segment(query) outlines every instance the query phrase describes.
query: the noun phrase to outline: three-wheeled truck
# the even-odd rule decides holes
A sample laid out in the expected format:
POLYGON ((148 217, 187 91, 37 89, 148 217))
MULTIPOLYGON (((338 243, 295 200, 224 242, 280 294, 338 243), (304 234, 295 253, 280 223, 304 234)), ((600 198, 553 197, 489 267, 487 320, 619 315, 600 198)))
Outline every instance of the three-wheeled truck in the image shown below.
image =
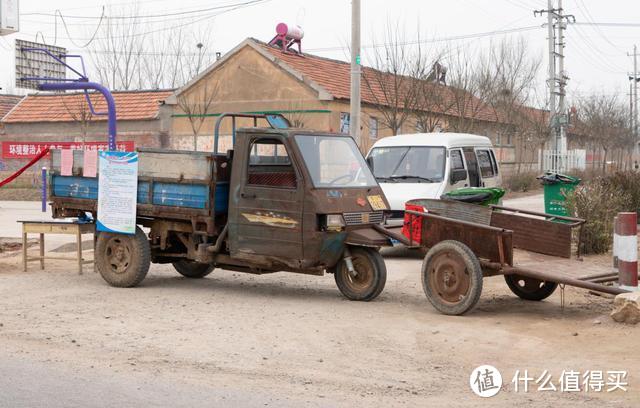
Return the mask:
MULTIPOLYGON (((134 287, 144 279, 151 263, 171 263, 179 273, 189 278, 202 278, 217 268, 260 274, 282 271, 319 275, 334 273, 337 286, 344 296, 352 300, 372 300, 380 294, 386 282, 386 268, 378 249, 390 244, 389 238, 372 227, 382 222, 384 210, 389 208, 386 199, 352 138, 346 135, 287 128, 284 118, 265 115, 224 114, 217 120, 214 153, 139 148, 136 224, 147 228, 147 234, 139 226, 134 235, 96 232, 95 261, 98 271, 109 284, 119 287, 134 287), (220 125, 227 116, 232 118, 233 149, 221 154, 217 152, 220 125), (255 127, 235 130, 237 117, 253 117, 255 127), (257 128, 257 120, 266 120, 271 127, 257 128)), ((82 177, 83 150, 74 151, 72 175, 61 176, 61 150, 53 150, 51 156, 50 197, 54 217, 81 217, 89 213, 97 219, 98 178, 82 177)))

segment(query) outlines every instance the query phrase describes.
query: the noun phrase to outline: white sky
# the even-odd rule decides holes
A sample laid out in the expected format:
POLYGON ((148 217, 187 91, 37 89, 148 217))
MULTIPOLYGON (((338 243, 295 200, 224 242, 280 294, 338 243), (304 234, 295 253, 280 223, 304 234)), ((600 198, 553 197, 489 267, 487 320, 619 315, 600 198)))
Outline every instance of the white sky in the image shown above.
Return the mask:
MULTIPOLYGON (((570 26, 567 31, 566 68, 571 79, 569 85, 570 98, 595 91, 619 95, 622 100, 628 100, 628 72, 632 70, 632 59, 625 54, 631 52, 634 42, 640 43, 640 5, 637 0, 564 0, 565 13, 575 15, 578 22, 634 23, 637 27, 608 27, 570 26)), ((546 0, 458 0, 436 1, 414 0, 362 0, 362 44, 371 44, 373 35, 380 35, 387 21, 400 22, 405 25, 408 39, 418 38, 418 24, 421 39, 426 40, 544 24, 546 17, 533 17, 533 9, 546 8, 546 0)), ((350 35, 350 0, 297 1, 289 0, 270 0, 265 3, 237 10, 193 24, 199 30, 211 30, 214 44, 209 47, 222 52, 228 51, 245 38, 252 37, 267 41, 273 37, 276 23, 282 21, 301 25, 304 30, 303 49, 316 54, 346 60, 347 50, 315 50, 324 48, 346 46, 350 35)), ((53 43, 55 27, 54 17, 23 15, 21 19, 21 33, 0 38, 0 93, 25 92, 13 88, 13 45, 15 37, 33 41, 39 31, 48 43, 53 43)), ((21 0, 20 4, 21 14, 37 12, 52 13, 58 8, 64 16, 100 16, 102 5, 123 6, 132 3, 121 0, 108 1, 86 0, 21 0)), ((200 9, 241 0, 139 0, 138 5, 140 15, 151 15, 200 9)), ((542 75, 547 71, 546 28, 541 28, 510 35, 524 37, 528 42, 531 52, 543 60, 542 75)), ((79 43, 85 42, 95 28, 96 20, 67 19, 71 36, 79 43)), ((449 42, 454 45, 465 43, 472 47, 487 47, 492 39, 498 40, 506 35, 475 38, 449 42)), ((76 52, 84 52, 69 41, 58 19, 58 44, 76 52)), ((436 42, 433 46, 446 46, 445 42, 436 42)), ((202 19, 201 14, 192 19, 202 19)))

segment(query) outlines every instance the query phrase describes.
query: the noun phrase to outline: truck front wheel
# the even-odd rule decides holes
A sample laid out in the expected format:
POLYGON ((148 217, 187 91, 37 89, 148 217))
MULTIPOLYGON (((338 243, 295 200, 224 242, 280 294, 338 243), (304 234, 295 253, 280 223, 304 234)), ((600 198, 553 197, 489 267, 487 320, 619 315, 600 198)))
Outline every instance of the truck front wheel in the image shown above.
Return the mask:
POLYGON ((354 271, 350 273, 344 260, 340 261, 336 266, 334 272, 334 277, 337 285, 341 293, 347 298, 351 300, 364 301, 369 301, 374 299, 383 291, 386 281, 386 267, 383 258, 377 250, 365 247, 351 247, 350 249, 354 271))
POLYGON ((97 268, 104 280, 112 286, 119 287, 133 287, 138 285, 146 276, 148 272, 150 264, 150 249, 149 242, 145 234, 140 228, 136 228, 135 235, 130 235, 100 232, 97 237, 95 252, 95 261, 97 268))
POLYGON ((201 263, 189 260, 180 260, 172 264, 176 271, 182 275, 188 278, 197 279, 202 278, 206 276, 212 272, 215 268, 214 266, 205 263, 201 263))

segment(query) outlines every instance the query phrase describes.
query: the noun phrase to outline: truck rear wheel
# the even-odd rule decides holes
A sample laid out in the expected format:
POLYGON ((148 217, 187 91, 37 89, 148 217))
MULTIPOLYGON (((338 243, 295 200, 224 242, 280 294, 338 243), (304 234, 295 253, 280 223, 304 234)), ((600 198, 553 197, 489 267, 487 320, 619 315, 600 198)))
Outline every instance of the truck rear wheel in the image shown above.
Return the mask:
POLYGON ((513 274, 505 275, 503 276, 508 286, 513 293, 522 299, 533 301, 540 301, 550 296, 557 288, 558 284, 553 282, 543 281, 536 279, 513 274))
POLYGON ((176 271, 182 275, 188 278, 197 279, 202 278, 206 276, 212 272, 215 268, 214 266, 209 264, 196 262, 189 260, 180 260, 172 264, 176 271))
POLYGON ((98 234, 95 251, 96 266, 104 280, 112 286, 119 287, 133 287, 138 285, 146 276, 148 272, 150 264, 150 248, 148 240, 144 232, 138 226, 134 235, 130 235, 101 232, 98 234))
POLYGON ((344 261, 340 261, 336 267, 334 273, 334 277, 337 285, 341 293, 347 298, 351 300, 362 301, 369 301, 374 299, 383 291, 386 281, 386 267, 383 258, 377 250, 365 247, 350 247, 355 276, 350 274, 344 261))
POLYGON ((480 263, 469 247, 458 241, 448 240, 434 245, 428 252, 423 262, 422 271, 422 279, 423 289, 428 300, 440 312, 449 315, 461 315, 472 309, 479 300, 483 285, 483 275, 480 263))

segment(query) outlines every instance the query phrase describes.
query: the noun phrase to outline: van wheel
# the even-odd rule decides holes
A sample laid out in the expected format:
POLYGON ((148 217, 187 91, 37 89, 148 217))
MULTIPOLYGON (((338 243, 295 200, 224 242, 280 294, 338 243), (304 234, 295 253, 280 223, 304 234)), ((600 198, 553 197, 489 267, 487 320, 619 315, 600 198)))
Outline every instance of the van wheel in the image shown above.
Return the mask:
POLYGON ((188 278, 197 279, 202 278, 206 276, 212 272, 215 268, 214 266, 209 264, 196 262, 189 260, 180 260, 172 264, 176 271, 182 275, 188 278))
POLYGON ((102 232, 98 233, 95 251, 95 261, 97 268, 104 280, 112 286, 117 287, 133 287, 138 285, 147 275, 150 265, 150 249, 149 242, 144 232, 137 226, 136 231, 134 235, 130 235, 102 232))
POLYGON ((362 301, 369 301, 374 299, 383 291, 386 281, 386 267, 383 258, 377 250, 365 247, 351 247, 350 250, 355 274, 353 277, 349 272, 345 263, 342 259, 335 268, 334 275, 335 281, 341 293, 347 298, 351 300, 362 301))

